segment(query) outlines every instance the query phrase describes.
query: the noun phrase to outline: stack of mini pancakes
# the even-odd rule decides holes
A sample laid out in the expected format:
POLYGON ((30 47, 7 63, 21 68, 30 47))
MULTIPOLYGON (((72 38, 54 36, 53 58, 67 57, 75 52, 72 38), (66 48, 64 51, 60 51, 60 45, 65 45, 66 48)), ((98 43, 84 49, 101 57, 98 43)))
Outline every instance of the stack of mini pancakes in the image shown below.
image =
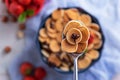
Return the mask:
POLYGON ((65 27, 63 31, 63 34, 64 38, 61 43, 61 47, 62 51, 64 51, 68 53, 72 53, 79 54, 83 52, 87 47, 88 46, 88 42, 90 35, 90 33, 88 29, 84 24, 83 22, 75 20, 72 20, 68 22, 65 27))
MULTIPOLYGON (((77 48, 78 53, 79 53, 83 50, 82 49, 86 48, 86 40, 89 38, 87 51, 78 61, 78 65, 79 69, 85 69, 91 64, 93 60, 95 60, 99 58, 99 53, 98 49, 100 49, 102 45, 102 37, 100 31, 99 33, 100 28, 98 24, 94 23, 92 23, 92 21, 91 17, 87 14, 85 14, 81 12, 77 9, 73 8, 69 9, 58 9, 53 12, 51 16, 46 21, 44 26, 40 26, 42 27, 39 32, 39 36, 38 38, 41 44, 42 49, 41 50, 42 53, 47 60, 48 64, 51 66, 57 67, 64 71, 68 71, 73 70, 73 60, 66 52, 61 49, 62 35, 63 32, 65 34, 63 35, 68 35, 68 37, 64 37, 67 39, 64 39, 63 43, 67 43, 66 42, 66 40, 72 44, 74 44, 74 41, 69 38, 69 35, 73 35, 70 33, 75 32, 76 34, 80 34, 79 36, 87 35, 87 32, 84 33, 84 30, 88 31, 90 33, 90 37, 85 37, 87 38, 81 39, 83 38, 78 38, 76 42, 82 44, 83 44, 83 46, 79 48, 77 48), (81 30, 81 33, 75 29, 65 29, 67 30, 67 34, 65 30, 64 32, 63 30, 66 24, 72 20, 77 20, 82 22, 83 23, 84 23, 87 28, 82 28, 78 29, 81 30), (83 30, 83 34, 82 32, 83 30)), ((72 52, 74 50, 70 50, 74 48, 67 48, 70 47, 66 44, 64 45, 64 49, 66 48, 72 52)), ((74 25, 74 23, 71 24, 74 25)))

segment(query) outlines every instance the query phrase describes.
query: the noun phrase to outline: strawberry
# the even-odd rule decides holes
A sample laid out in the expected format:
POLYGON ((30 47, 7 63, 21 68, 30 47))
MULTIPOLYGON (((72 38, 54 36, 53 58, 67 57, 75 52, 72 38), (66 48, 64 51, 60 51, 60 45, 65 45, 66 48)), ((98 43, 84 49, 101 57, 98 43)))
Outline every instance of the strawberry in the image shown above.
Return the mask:
POLYGON ((24 9, 23 7, 16 2, 12 2, 10 5, 9 12, 10 10, 10 13, 16 16, 18 16, 23 13, 24 9))
POLYGON ((33 0, 33 3, 39 5, 43 4, 44 0, 33 0))
POLYGON ((31 2, 31 0, 18 0, 19 3, 26 6, 27 4, 28 6, 31 2))
POLYGON ((27 10, 33 10, 34 12, 38 9, 37 8, 35 5, 31 5, 27 7, 27 10))
POLYGON ((26 76, 27 75, 31 75, 34 68, 32 64, 28 62, 26 62, 22 63, 22 65, 20 67, 20 71, 22 75, 26 76))
POLYGON ((16 2, 16 0, 9 0, 12 2, 16 2))
POLYGON ((30 76, 26 76, 26 78, 25 76, 23 80, 36 80, 34 77, 30 76))
POLYGON ((45 78, 46 74, 46 72, 44 68, 40 67, 36 68, 36 69, 34 73, 35 78, 38 80, 43 80, 41 79, 45 78))
POLYGON ((88 44, 89 44, 93 43, 94 39, 94 35, 91 31, 90 35, 90 39, 89 37, 88 44))

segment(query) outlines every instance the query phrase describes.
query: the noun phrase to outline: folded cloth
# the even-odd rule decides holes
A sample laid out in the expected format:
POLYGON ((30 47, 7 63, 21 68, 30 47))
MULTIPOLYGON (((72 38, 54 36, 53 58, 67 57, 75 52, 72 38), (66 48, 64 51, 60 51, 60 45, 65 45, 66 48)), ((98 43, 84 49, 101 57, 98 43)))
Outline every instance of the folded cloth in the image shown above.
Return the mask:
POLYGON ((39 50, 37 49, 36 42, 36 36, 38 29, 42 26, 38 26, 42 23, 42 20, 46 18, 48 15, 52 13, 52 11, 59 7, 81 7, 96 17, 99 21, 102 27, 105 38, 105 42, 103 52, 102 50, 102 55, 100 60, 88 70, 83 73, 79 74, 79 80, 112 80, 112 78, 115 74, 120 72, 120 53, 119 55, 120 44, 119 46, 120 40, 119 34, 120 30, 120 23, 119 25, 120 19, 120 8, 119 10, 120 5, 120 1, 118 0, 46 0, 45 4, 41 12, 36 16, 28 20, 26 24, 27 25, 26 36, 26 41, 25 48, 23 51, 23 52, 16 56, 16 57, 11 64, 8 70, 10 75, 11 80, 22 80, 22 77, 19 72, 19 68, 20 64, 24 62, 24 61, 28 61, 35 65, 36 67, 38 66, 42 66, 47 70, 48 74, 45 80, 72 80, 72 74, 65 74, 59 73, 50 68, 45 64, 42 62, 39 50))

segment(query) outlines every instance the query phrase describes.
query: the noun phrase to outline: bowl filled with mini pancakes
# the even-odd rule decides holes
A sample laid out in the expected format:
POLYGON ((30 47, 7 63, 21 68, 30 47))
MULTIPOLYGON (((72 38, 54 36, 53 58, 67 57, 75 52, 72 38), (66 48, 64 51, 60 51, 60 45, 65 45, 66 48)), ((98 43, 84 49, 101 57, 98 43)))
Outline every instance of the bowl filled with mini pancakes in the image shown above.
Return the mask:
POLYGON ((84 52, 84 53, 78 60, 78 68, 80 73, 81 73, 87 70, 92 66, 99 60, 101 56, 104 43, 105 40, 104 37, 101 27, 97 19, 92 15, 84 10, 80 8, 60 8, 55 10, 54 10, 43 22, 40 26, 38 33, 37 39, 37 43, 39 51, 40 51, 41 57, 46 64, 52 68, 59 72, 66 73, 72 73, 73 71, 73 58, 67 53, 71 53, 75 52, 78 54, 80 54, 83 50, 84 52), (68 27, 65 27, 66 26, 68 27))

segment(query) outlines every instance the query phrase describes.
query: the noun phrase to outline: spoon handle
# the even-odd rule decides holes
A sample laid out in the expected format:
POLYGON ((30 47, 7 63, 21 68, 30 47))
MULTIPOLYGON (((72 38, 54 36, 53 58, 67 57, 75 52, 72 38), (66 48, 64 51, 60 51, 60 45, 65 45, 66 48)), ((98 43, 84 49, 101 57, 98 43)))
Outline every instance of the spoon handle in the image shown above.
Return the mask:
POLYGON ((74 69, 73 76, 73 80, 78 80, 78 67, 77 62, 78 58, 74 58, 74 69))

